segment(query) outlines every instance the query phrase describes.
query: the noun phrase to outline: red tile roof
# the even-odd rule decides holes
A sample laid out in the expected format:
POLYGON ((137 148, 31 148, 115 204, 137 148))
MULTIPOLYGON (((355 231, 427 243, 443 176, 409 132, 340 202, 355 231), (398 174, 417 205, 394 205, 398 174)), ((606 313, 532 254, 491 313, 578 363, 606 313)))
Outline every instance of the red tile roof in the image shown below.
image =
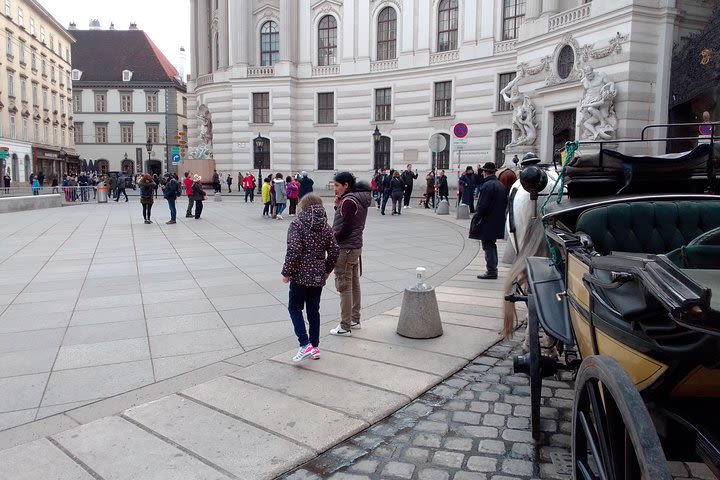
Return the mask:
POLYGON ((110 82, 122 82, 122 70, 129 70, 133 72, 132 79, 128 84, 143 83, 171 83, 178 84, 178 71, 153 42, 143 30, 72 30, 72 34, 77 41, 72 47, 72 67, 83 72, 79 83, 91 82, 95 83, 110 82))

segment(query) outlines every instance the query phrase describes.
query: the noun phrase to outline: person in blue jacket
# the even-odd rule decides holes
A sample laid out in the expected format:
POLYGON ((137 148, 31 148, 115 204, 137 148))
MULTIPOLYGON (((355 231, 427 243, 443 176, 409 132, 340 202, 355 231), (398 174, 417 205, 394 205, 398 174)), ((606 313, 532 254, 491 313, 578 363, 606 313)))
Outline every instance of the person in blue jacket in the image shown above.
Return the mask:
POLYGON ((469 238, 480 240, 485 255, 486 265, 486 273, 477 276, 478 279, 498 279, 498 258, 496 240, 504 238, 505 215, 507 203, 506 188, 495 176, 496 168, 494 162, 487 162, 482 167, 483 182, 479 192, 477 204, 470 228, 469 238))

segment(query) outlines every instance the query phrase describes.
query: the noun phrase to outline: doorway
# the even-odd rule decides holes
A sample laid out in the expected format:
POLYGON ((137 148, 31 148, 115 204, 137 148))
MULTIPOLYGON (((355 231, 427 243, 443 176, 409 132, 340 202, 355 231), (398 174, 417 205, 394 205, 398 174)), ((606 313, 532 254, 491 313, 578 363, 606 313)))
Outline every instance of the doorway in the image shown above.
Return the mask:
POLYGON ((149 160, 148 163, 148 169, 147 167, 148 172, 152 175, 156 175, 161 176, 162 174, 162 164, 160 161, 156 160, 149 160))
POLYGON ((576 110, 573 109, 559 111, 553 112, 553 164, 558 166, 561 162, 560 153, 565 146, 566 142, 575 140, 576 132, 576 110))

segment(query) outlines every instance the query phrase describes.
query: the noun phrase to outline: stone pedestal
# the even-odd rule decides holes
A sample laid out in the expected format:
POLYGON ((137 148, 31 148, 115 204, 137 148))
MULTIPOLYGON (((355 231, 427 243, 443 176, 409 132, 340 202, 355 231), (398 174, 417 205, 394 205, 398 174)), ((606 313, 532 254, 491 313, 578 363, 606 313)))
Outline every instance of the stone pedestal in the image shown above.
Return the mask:
POLYGON ((217 202, 222 202, 222 198, 221 193, 217 192, 214 195, 214 201, 217 202))
POLYGON ((437 207, 436 214, 439 215, 449 215, 449 203, 447 200, 443 199, 444 200, 440 201, 437 207))
POLYGON ((466 204, 462 203, 458 205, 456 212, 456 219, 469 219, 470 215, 469 206, 466 204))
POLYGON ((402 336, 411 338, 422 339, 435 338, 443 334, 438 304, 435 293, 434 288, 425 286, 427 288, 421 289, 414 286, 405 289, 397 329, 397 333, 402 336))
POLYGON ((504 162, 502 166, 510 168, 520 167, 519 163, 516 165, 513 161, 513 157, 517 156, 519 161, 528 153, 535 153, 537 156, 537 148, 533 145, 520 145, 518 146, 510 146, 505 148, 505 153, 504 162))

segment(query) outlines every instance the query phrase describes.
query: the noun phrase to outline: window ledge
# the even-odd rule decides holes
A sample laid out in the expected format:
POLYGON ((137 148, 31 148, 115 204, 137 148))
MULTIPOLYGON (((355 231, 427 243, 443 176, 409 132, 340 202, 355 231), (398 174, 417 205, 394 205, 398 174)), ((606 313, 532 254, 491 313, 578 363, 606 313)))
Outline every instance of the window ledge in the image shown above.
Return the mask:
POLYGON ((325 127, 334 128, 338 126, 338 123, 319 123, 315 122, 317 123, 313 123, 313 127, 325 127))
POLYGON ((248 122, 248 125, 251 127, 270 127, 274 125, 274 122, 266 123, 260 123, 248 122))
POLYGON ((432 121, 453 120, 457 117, 454 115, 450 115, 448 116, 431 116, 427 118, 432 121))
POLYGON ((389 120, 375 120, 370 122, 370 125, 391 125, 395 124, 395 119, 391 119, 389 120))

